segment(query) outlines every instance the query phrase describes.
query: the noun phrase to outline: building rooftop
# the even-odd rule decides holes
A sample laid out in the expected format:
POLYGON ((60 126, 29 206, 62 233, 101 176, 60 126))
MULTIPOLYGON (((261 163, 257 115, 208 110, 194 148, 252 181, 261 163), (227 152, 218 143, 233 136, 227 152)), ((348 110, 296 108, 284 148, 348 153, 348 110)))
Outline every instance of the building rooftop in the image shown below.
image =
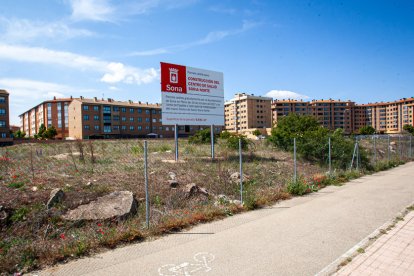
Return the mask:
POLYGON ((9 94, 6 90, 0 89, 0 94, 4 94, 9 95, 9 94))
POLYGON ((155 104, 151 103, 138 101, 139 102, 135 102, 131 100, 127 101, 116 101, 110 98, 106 99, 98 99, 97 97, 93 98, 86 98, 80 97, 72 100, 81 101, 82 103, 95 104, 104 104, 122 106, 141 107, 160 108, 162 104, 156 103, 155 104))

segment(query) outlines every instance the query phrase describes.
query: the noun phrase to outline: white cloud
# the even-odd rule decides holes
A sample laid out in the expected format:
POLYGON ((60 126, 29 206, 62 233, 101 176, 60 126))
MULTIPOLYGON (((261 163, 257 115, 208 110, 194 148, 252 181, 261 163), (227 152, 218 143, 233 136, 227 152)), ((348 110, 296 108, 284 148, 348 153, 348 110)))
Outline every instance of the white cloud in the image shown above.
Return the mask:
POLYGON ((89 93, 96 93, 96 91, 92 89, 85 89, 54 83, 37 81, 25 79, 7 78, 2 78, 0 81, 0 87, 7 90, 10 94, 10 101, 11 109, 10 107, 11 117, 10 115, 11 124, 19 125, 20 123, 18 116, 29 108, 33 107, 34 103, 39 103, 45 100, 49 100, 56 96, 57 97, 69 97, 70 95, 77 96, 89 93))
POLYGON ((158 8, 167 9, 175 9, 187 6, 197 2, 200 0, 139 0, 141 1, 126 0, 117 2, 108 0, 68 0, 71 6, 72 12, 71 18, 76 21, 85 20, 107 22, 114 22, 122 20, 131 15, 144 14, 158 8))
POLYGON ((110 4, 108 0, 70 0, 72 10, 72 14, 71 16, 73 20, 78 21, 84 20, 99 21, 112 21, 115 8, 110 4))
POLYGON ((304 100, 309 99, 309 96, 305 95, 290 91, 284 90, 271 90, 264 95, 267 97, 272 97, 272 98, 280 100, 285 99, 304 100))
POLYGON ((10 19, 2 17, 0 17, 0 30, 4 28, 4 33, 0 36, 3 40, 10 41, 28 41, 33 40, 39 38, 43 38, 64 39, 62 40, 71 39, 77 37, 85 37, 94 35, 94 33, 85 29, 80 29, 72 28, 63 21, 50 22, 38 21, 33 21, 25 19, 18 19, 14 18, 10 19))
POLYGON ((242 27, 238 29, 230 30, 218 31, 214 31, 209 33, 204 37, 196 41, 191 42, 183 44, 175 45, 162 48, 158 48, 149 50, 141 51, 137 51, 130 54, 132 56, 148 56, 164 54, 174 52, 185 50, 193 47, 198 46, 204 45, 216 42, 221 40, 227 37, 232 36, 243 33, 247 31, 252 29, 261 24, 261 23, 249 21, 244 21, 242 27))
POLYGON ((144 69, 128 66, 118 62, 111 62, 88 56, 81 55, 69 52, 51 50, 45 48, 18 46, 3 44, 0 43, 0 59, 5 59, 23 62, 28 62, 63 66, 84 71, 88 70, 102 73, 105 74, 101 77, 101 81, 107 83, 115 83, 122 82, 130 84, 144 84, 149 83, 157 79, 159 74, 157 70, 153 68, 144 69))

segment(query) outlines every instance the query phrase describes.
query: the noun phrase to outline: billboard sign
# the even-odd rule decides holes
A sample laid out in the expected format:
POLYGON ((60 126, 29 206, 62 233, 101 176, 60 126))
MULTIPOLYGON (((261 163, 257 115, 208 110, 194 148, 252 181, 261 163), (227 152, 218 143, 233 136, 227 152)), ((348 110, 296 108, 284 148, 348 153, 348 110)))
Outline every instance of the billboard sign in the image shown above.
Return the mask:
POLYGON ((162 104, 162 121, 163 125, 224 125, 224 100, 223 73, 167 63, 161 63, 161 82, 162 104))

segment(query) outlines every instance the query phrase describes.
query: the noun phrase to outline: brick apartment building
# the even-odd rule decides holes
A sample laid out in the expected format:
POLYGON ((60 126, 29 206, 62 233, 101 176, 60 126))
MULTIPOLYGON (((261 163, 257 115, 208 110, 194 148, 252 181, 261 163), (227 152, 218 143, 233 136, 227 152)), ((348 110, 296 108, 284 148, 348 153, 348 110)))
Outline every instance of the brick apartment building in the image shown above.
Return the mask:
POLYGON ((324 126, 333 130, 339 128, 343 128, 345 133, 357 133, 361 127, 369 125, 375 128, 378 133, 383 133, 390 134, 403 132, 403 126, 407 124, 414 125, 413 117, 414 109, 414 98, 405 98, 397 101, 383 103, 357 104, 351 101, 331 100, 313 100, 309 102, 293 100, 274 100, 272 103, 273 124, 277 124, 278 118, 288 115, 290 113, 295 113, 303 115, 312 115, 324 126))
POLYGON ((54 126, 57 130, 57 134, 56 139, 62 139, 68 136, 69 132, 68 131, 68 115, 69 105, 73 99, 72 97, 68 98, 63 98, 57 99, 55 96, 53 100, 45 101, 23 113, 24 114, 19 115, 21 123, 21 130, 25 132, 27 137, 31 137, 38 133, 39 129, 42 124, 46 127, 54 126))
POLYGON ((313 100, 309 102, 287 99, 289 100, 274 100, 272 103, 273 124, 277 124, 278 118, 288 115, 290 113, 296 113, 300 115, 313 115, 325 128, 334 129, 340 128, 344 129, 345 133, 351 133, 354 129, 355 122, 354 109, 355 103, 350 101, 332 100, 333 99, 325 100, 313 100))
POLYGON ((9 114, 9 93, 5 90, 0 90, 0 146, 9 145, 13 143, 13 140, 10 133, 9 114))
POLYGON ((272 127, 272 119, 271 106, 272 98, 251 95, 244 93, 235 94, 234 98, 224 103, 225 109, 225 129, 229 131, 235 132, 248 133, 255 129, 260 129, 265 130, 272 127))

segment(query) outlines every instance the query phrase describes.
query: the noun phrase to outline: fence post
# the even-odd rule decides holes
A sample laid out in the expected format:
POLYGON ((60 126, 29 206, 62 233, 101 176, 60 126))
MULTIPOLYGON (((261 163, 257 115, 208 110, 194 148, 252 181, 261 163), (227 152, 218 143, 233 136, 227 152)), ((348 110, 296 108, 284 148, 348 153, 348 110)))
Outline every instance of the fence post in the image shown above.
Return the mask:
POLYGON ((401 137, 399 134, 398 139, 399 137, 398 144, 398 151, 399 161, 401 158, 401 148, 402 150, 401 145, 401 137))
POLYGON ((388 139, 388 143, 386 144, 388 144, 387 148, 388 164, 390 161, 390 137, 388 134, 388 138, 386 139, 388 139))
POLYGON ((211 157, 213 161, 215 157, 214 137, 214 125, 211 125, 211 157))
POLYGON ((294 173, 293 180, 295 184, 297 181, 297 162, 296 158, 297 160, 296 147, 296 138, 294 138, 294 173))
POLYGON ((352 170, 355 156, 356 155, 356 151, 357 143, 355 142, 353 153, 352 160, 351 161, 350 170, 352 170))
POLYGON ((359 162, 360 158, 359 160, 360 156, 359 147, 358 139, 356 142, 356 168, 359 172, 359 164, 360 166, 359 162))
POLYGON ((240 199, 242 206, 243 204, 243 174, 242 157, 242 141, 239 137, 239 164, 240 182, 240 199))
POLYGON ((145 187, 145 192, 146 198, 145 196, 146 204, 146 225, 148 229, 149 227, 149 200, 148 181, 148 174, 147 151, 148 150, 147 141, 144 141, 144 169, 145 187))
POLYGON ((332 168, 331 163, 331 137, 329 137, 328 144, 329 149, 328 152, 328 157, 329 161, 328 159, 329 165, 329 175, 331 175, 331 166, 332 168))
POLYGON ((377 162, 377 158, 376 145, 376 137, 374 134, 374 162, 375 166, 377 162))
POLYGON ((175 146, 175 161, 177 162, 179 157, 178 150, 178 126, 179 125, 175 124, 174 129, 175 146))

